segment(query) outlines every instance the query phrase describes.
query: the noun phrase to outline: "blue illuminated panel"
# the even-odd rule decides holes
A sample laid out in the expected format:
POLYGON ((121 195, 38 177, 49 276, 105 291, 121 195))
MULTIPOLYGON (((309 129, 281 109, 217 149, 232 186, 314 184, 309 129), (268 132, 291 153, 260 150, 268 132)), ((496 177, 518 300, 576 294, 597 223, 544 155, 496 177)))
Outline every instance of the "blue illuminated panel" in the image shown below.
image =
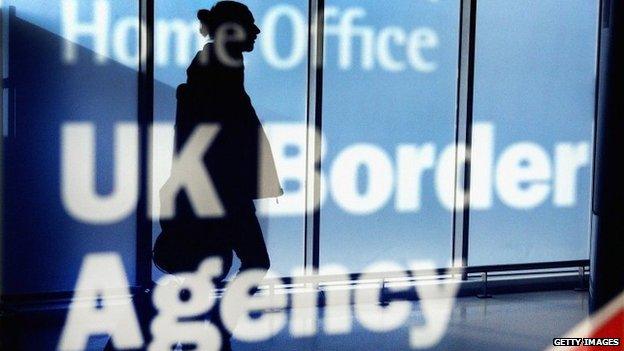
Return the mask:
POLYGON ((474 130, 473 162, 478 163, 473 172, 470 226, 470 246, 469 263, 473 265, 587 259, 589 247, 590 182, 595 89, 598 1, 575 0, 571 1, 537 0, 508 1, 484 0, 479 2, 477 23, 475 96, 474 115, 476 126, 474 130))
POLYGON ((459 1, 400 1, 392 2, 331 0, 326 3, 326 60, 324 70, 324 85, 323 128, 326 144, 323 166, 325 198, 321 208, 320 254, 321 266, 339 264, 354 272, 363 270, 369 263, 389 260, 405 265, 413 261, 428 261, 437 266, 444 267, 450 264, 452 236, 452 207, 454 164, 453 142, 455 129, 459 30, 459 1))

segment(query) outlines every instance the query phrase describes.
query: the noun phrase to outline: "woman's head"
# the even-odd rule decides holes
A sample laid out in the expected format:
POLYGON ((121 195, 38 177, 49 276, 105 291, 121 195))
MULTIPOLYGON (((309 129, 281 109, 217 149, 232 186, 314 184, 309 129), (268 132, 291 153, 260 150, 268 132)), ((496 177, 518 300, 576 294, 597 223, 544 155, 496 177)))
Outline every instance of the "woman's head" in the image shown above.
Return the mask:
POLYGON ((240 40, 235 41, 239 47, 240 51, 252 51, 256 40, 260 30, 255 24, 255 20, 251 12, 248 7, 240 3, 233 1, 218 1, 210 10, 204 9, 198 11, 197 16, 201 24, 200 33, 205 36, 209 36, 214 40, 220 40, 216 36, 223 35, 232 38, 241 33, 240 40), (238 31, 238 34, 232 32, 238 31))

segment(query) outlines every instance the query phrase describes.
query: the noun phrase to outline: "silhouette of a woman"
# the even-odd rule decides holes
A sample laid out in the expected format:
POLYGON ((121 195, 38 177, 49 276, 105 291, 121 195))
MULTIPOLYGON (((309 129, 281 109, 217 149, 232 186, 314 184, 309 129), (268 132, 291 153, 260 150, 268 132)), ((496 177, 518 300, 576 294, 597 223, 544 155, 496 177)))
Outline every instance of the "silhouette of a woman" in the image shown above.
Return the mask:
POLYGON ((157 241, 154 256, 156 264, 162 269, 170 273, 185 271, 194 271, 202 260, 209 256, 221 256, 224 262, 224 277, 230 269, 233 250, 241 262, 241 271, 250 268, 269 269, 270 262, 262 232, 255 213, 254 199, 276 197, 282 194, 268 140, 244 87, 244 72, 243 53, 252 51, 260 29, 255 25, 253 15, 245 5, 232 1, 220 1, 209 10, 199 10, 197 16, 201 24, 201 33, 211 39, 196 56, 187 71, 187 83, 180 86, 177 93, 178 103, 176 119, 176 150, 180 152, 199 124, 212 124, 220 127, 219 133, 204 157, 204 165, 211 177, 225 212, 222 218, 201 218, 196 215, 185 192, 181 191, 176 198, 176 217, 172 220, 161 220, 163 232, 157 241))
MULTIPOLYGON (((255 25, 253 16, 245 5, 232 1, 220 1, 209 10, 199 10, 197 16, 201 24, 200 32, 211 39, 196 56, 187 70, 187 82, 178 87, 175 133, 175 149, 177 153, 182 151, 199 126, 208 124, 219 128, 218 134, 203 157, 204 168, 209 174, 225 214, 218 218, 205 218, 197 215, 186 191, 180 191, 175 198, 176 210, 174 218, 160 220, 162 232, 156 241, 153 254, 156 266, 167 273, 194 272, 207 257, 220 257, 223 262, 223 275, 215 280, 220 283, 232 267, 233 251, 241 261, 241 271, 253 268, 268 270, 271 263, 261 229, 255 213, 253 199, 277 197, 283 194, 278 178, 269 142, 244 87, 244 74, 243 53, 252 51, 260 29, 255 25)), ((230 335, 221 322, 219 311, 215 308, 209 317, 220 330, 222 335, 222 350, 231 350, 230 335)), ((193 171, 182 169, 172 169, 172 175, 193 171)), ((212 200, 209 193, 204 200, 209 204, 212 200)))

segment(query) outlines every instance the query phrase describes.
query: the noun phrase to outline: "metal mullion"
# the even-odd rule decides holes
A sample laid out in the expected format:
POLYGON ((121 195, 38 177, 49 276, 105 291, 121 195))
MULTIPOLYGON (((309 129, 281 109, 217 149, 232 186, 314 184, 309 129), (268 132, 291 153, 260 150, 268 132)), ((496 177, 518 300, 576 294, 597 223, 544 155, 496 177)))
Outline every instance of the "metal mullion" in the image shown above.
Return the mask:
POLYGON ((456 128, 455 142, 456 148, 455 179, 455 186, 453 220, 453 267, 467 267, 468 259, 469 227, 470 201, 470 180, 472 135, 475 57, 476 16, 477 8, 477 0, 461 0, 459 58, 456 128), (466 145, 463 150, 459 145, 466 145))
POLYGON ((6 49, 8 50, 7 57, 7 66, 8 72, 5 72, 8 76, 5 82, 9 86, 5 86, 5 89, 8 89, 7 100, 7 123, 6 128, 7 140, 15 139, 17 127, 16 114, 16 90, 15 86, 12 82, 10 76, 16 71, 15 66, 14 50, 11 50, 11 41, 13 33, 12 31, 16 26, 16 6, 10 6, 8 10, 8 17, 7 21, 8 23, 7 27, 8 33, 4 33, 8 38, 6 45, 6 49))
POLYGON ((319 269, 320 223, 320 178, 321 166, 320 159, 322 143, 321 137, 322 127, 322 116, 324 41, 324 0, 309 0, 309 9, 308 62, 307 116, 306 121, 307 130, 306 138, 306 185, 304 243, 304 266, 306 274, 315 274, 319 269))
POLYGON ((4 270, 2 264, 4 252, 4 213, 5 209, 4 196, 4 192, 5 180, 4 176, 5 158, 5 144, 11 141, 15 136, 15 121, 16 97, 15 88, 9 77, 15 72, 15 67, 16 61, 13 56, 14 52, 10 49, 13 31, 15 27, 16 15, 16 6, 9 6, 7 11, 0 5, 0 36, 3 40, 0 46, 0 84, 1 89, 0 100, 0 137, 2 141, 0 144, 0 304, 2 301, 2 297, 4 290, 4 279, 3 281, 4 270), (7 123, 5 126, 4 117, 4 96, 5 88, 7 91, 7 99, 6 114, 7 123), (5 54, 6 56, 7 72, 4 72, 4 66, 5 54), (5 19, 5 12, 7 16, 5 19))
POLYGON ((139 50, 140 54, 138 78, 138 113, 140 162, 139 160, 139 199, 136 214, 137 227, 136 250, 136 277, 138 285, 143 288, 148 288, 152 285, 151 272, 152 230, 152 222, 148 215, 147 198, 149 189, 148 178, 149 157, 150 153, 149 136, 150 130, 153 123, 154 81, 154 0, 139 0, 139 50))
POLYGON ((3 290, 3 269, 2 265, 3 259, 4 212, 4 140, 5 142, 4 133, 4 56, 4 45, 5 41, 4 34, 4 9, 2 5, 0 5, 0 84, 0 304, 3 290))

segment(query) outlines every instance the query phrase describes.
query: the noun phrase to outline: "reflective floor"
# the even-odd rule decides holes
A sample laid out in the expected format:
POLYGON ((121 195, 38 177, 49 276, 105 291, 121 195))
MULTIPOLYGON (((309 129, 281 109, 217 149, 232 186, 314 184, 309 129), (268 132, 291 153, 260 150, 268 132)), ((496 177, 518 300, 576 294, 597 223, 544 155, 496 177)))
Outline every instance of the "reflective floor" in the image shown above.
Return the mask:
MULTIPOLYGON (((457 299, 447 330, 442 339, 432 350, 452 350, 505 351, 542 350, 551 345, 553 337, 560 336, 573 327, 587 316, 588 293, 571 291, 555 291, 502 295, 498 295, 491 299, 479 299, 475 297, 466 297, 457 299)), ((409 330, 411 326, 424 324, 423 314, 419 303, 415 302, 408 323, 393 331, 384 333, 373 333, 363 327, 354 320, 352 332, 348 335, 332 336, 324 334, 322 323, 327 323, 321 310, 318 328, 319 332, 315 337, 299 338, 292 337, 287 328, 269 341, 251 344, 233 340, 233 350, 311 350, 338 350, 342 351, 355 350, 409 350, 409 330)), ((44 309, 33 313, 3 317, 3 338, 0 350, 55 350, 64 318, 64 311, 56 309, 44 309)), ((106 336, 91 338, 89 350, 102 350, 107 341, 106 336)))
MULTIPOLYGON (((552 339, 565 333, 588 315, 588 294, 583 292, 567 291, 546 292, 500 295, 490 299, 479 299, 475 297, 459 298, 456 303, 447 332, 439 344, 430 350, 485 351, 502 351, 543 350, 552 345, 552 339)), ((234 343, 233 350, 345 350, 409 350, 409 327, 415 324, 423 324, 423 314, 416 302, 409 322, 399 329, 383 334, 372 333, 355 323, 351 334, 344 336, 328 336, 321 333, 315 337, 304 339, 293 339, 286 331, 269 342, 254 345, 238 343, 234 343)))

